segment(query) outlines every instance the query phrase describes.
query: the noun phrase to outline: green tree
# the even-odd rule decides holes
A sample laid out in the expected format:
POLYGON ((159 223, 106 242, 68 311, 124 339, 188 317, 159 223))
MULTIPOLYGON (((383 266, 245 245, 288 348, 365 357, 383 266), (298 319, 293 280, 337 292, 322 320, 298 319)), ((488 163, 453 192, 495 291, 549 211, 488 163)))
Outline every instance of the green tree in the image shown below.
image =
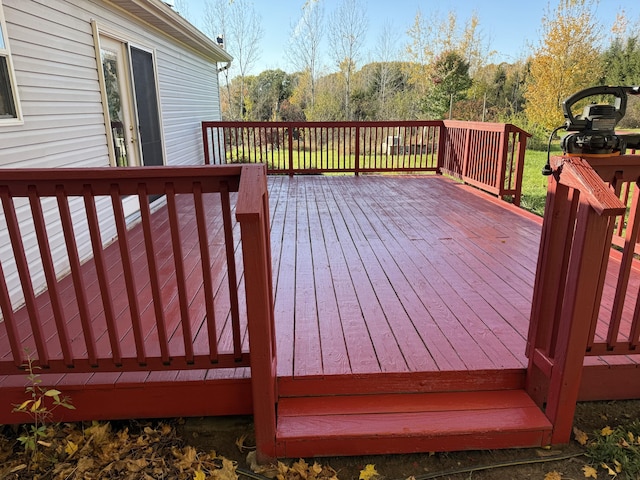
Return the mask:
POLYGON ((279 70, 265 70, 256 77, 251 77, 251 82, 248 81, 248 93, 252 107, 248 114, 248 119, 256 121, 272 121, 280 119, 280 109, 282 102, 290 98, 293 89, 291 77, 285 71, 279 70))
POLYGON ((640 36, 637 35, 624 38, 617 37, 604 52, 602 56, 603 72, 603 76, 602 83, 610 85, 635 85, 640 83, 640 36))
POLYGON ((542 21, 542 32, 540 44, 534 51, 530 61, 530 73, 525 93, 526 103, 525 108, 528 120, 549 130, 564 123, 561 108, 562 101, 570 95, 597 82, 601 77, 598 46, 601 38, 601 29, 594 12, 597 4, 594 0, 559 0, 557 7, 552 12, 548 7, 542 21))
POLYGON ((438 57, 434 63, 430 78, 432 83, 430 90, 422 103, 422 107, 423 111, 428 117, 440 119, 445 117, 447 113, 451 111, 452 107, 455 102, 464 98, 467 89, 472 85, 472 81, 469 75, 469 64, 457 51, 449 51, 438 57))

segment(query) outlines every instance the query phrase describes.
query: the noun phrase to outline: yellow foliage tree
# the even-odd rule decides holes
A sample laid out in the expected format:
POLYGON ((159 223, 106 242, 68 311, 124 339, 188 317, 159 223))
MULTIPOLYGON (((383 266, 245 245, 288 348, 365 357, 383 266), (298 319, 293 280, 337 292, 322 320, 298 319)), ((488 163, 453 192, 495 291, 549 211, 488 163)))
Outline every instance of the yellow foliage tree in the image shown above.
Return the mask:
POLYGON ((549 6, 542 20, 542 37, 530 60, 530 73, 525 94, 525 110, 529 121, 550 130, 563 124, 563 117, 561 107, 562 101, 572 94, 586 87, 595 85, 601 77, 601 69, 598 46, 600 42, 602 29, 594 14, 597 0, 559 0, 557 7, 552 11, 549 6))

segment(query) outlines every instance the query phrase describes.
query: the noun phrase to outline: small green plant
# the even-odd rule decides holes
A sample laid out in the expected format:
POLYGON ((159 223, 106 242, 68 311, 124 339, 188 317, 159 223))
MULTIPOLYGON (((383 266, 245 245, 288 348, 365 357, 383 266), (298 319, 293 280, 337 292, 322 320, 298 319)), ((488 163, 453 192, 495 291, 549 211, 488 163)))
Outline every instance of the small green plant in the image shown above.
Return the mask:
POLYGON ((586 477, 597 478, 597 471, 602 468, 611 478, 626 479, 640 479, 640 421, 636 420, 632 423, 614 428, 606 427, 597 431, 590 437, 576 429, 574 431, 577 441, 587 448, 586 456, 590 458, 590 465, 583 468, 586 477))
POLYGON ((38 372, 41 368, 35 364, 33 358, 27 351, 27 362, 24 367, 28 373, 27 379, 29 383, 25 388, 25 392, 29 398, 19 405, 14 405, 12 412, 23 413, 30 416, 32 420, 32 424, 24 426, 24 434, 17 438, 27 452, 31 452, 35 456, 39 445, 43 444, 47 433, 47 423, 51 418, 53 413, 57 408, 61 407, 69 409, 75 409, 69 397, 63 397, 59 390, 42 386, 42 380, 38 372))

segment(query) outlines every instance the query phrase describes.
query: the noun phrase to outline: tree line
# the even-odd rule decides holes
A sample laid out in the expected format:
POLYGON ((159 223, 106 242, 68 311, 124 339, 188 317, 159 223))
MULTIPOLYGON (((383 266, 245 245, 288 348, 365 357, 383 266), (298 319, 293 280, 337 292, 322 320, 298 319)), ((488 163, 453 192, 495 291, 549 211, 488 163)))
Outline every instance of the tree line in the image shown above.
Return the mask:
MULTIPOLYGON (((223 118, 227 120, 279 121, 401 120, 450 118, 465 120, 513 123, 543 138, 550 130, 562 124, 561 101, 582 88, 600 84, 617 85, 640 85, 640 22, 629 18, 622 10, 613 25, 602 25, 596 14, 598 0, 558 0, 555 5, 549 4, 542 20, 540 38, 527 57, 509 62, 495 63, 476 13, 462 24, 456 13, 424 15, 417 10, 413 23, 406 31, 406 43, 399 49, 393 28, 387 25, 379 35, 375 52, 367 52, 376 60, 365 63, 362 40, 367 27, 366 4, 361 0, 341 0, 336 10, 326 15, 323 0, 306 0, 298 21, 291 28, 290 42, 285 54, 296 71, 290 74, 280 69, 264 71, 257 75, 247 74, 259 57, 259 45, 264 31, 250 0, 207 0, 204 30, 211 35, 222 35, 226 49, 234 56, 234 68, 223 72, 221 80, 221 99, 223 118), (335 66, 331 73, 321 73, 320 43, 324 34, 331 37, 330 55, 335 66)), ((640 128, 640 101, 631 101, 621 127, 640 128)))

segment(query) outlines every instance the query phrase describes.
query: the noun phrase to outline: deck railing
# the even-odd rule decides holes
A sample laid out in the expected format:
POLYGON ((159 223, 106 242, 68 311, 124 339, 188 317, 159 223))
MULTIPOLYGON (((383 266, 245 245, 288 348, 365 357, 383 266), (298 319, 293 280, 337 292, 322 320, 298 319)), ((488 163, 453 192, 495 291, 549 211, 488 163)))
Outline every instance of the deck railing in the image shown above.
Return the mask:
POLYGON ((202 132, 206 164, 251 163, 266 163, 270 174, 289 174, 352 173, 417 172, 446 173, 500 197, 510 197, 519 206, 526 141, 530 135, 513 125, 447 121, 390 121, 386 122, 202 122, 202 132))
POLYGON ((201 167, 157 167, 88 169, 2 170, 0 181, 0 198, 15 264, 25 306, 16 305, 0 264, 0 303, 3 319, 0 323, 0 375, 21 374, 28 355, 46 373, 203 369, 251 366, 245 342, 246 328, 264 330, 271 320, 268 306, 259 311, 251 307, 258 296, 254 290, 258 285, 261 297, 270 295, 271 271, 264 259, 268 248, 268 222, 264 166, 230 166, 215 168, 201 167), (238 196, 262 199, 262 203, 244 201, 238 216, 242 235, 238 242, 233 219, 233 199, 240 188, 238 196), (244 285, 250 297, 248 313, 243 296, 244 287, 235 270, 241 260, 236 250, 243 252, 245 265, 258 262, 261 268, 246 268, 244 285), (138 224, 128 222, 123 204, 134 199, 140 204, 138 224), (32 277, 32 270, 43 270, 47 289, 40 293, 32 277), (167 205, 152 212, 149 200, 163 194, 167 205), (64 256, 69 274, 61 278, 59 259, 64 256), (263 235, 257 236, 254 229, 262 229, 263 235))
POLYGON ((627 355, 640 353, 640 305, 637 286, 630 286, 631 270, 639 267, 634 257, 640 223, 638 180, 640 176, 640 155, 625 155, 605 158, 553 157, 554 176, 550 177, 534 292, 527 352, 529 357, 528 391, 542 405, 546 403, 546 413, 554 425, 553 443, 563 443, 569 441, 584 359, 588 355, 627 355), (624 222, 626 206, 619 198, 626 182, 635 184, 628 219, 624 222), (622 253, 611 248, 616 227, 621 222, 626 223, 622 253), (604 289, 614 290, 606 297, 614 299, 612 304, 602 304, 604 289))
POLYGON ((527 139, 531 135, 523 130, 510 124, 450 121, 444 121, 444 144, 440 161, 441 171, 500 197, 511 196, 515 205, 520 204, 524 159, 527 139))

